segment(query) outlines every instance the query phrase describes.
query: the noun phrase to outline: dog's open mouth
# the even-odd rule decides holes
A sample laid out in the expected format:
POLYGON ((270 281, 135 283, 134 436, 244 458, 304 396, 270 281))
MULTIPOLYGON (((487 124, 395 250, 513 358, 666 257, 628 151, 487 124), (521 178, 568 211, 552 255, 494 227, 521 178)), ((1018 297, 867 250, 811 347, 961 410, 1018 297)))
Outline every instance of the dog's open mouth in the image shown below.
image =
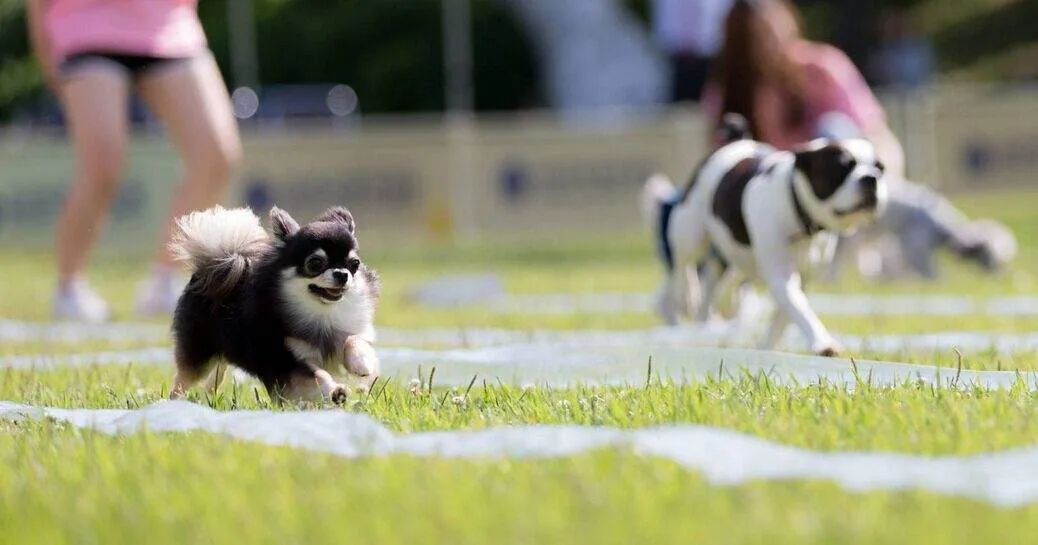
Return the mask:
POLYGON ((342 299, 345 292, 345 288, 327 288, 318 286, 314 284, 310 284, 308 287, 309 291, 321 299, 328 302, 336 302, 342 299))
POLYGON ((871 212, 875 211, 877 204, 876 199, 865 199, 857 205, 848 209, 842 210, 835 210, 835 214, 840 217, 847 216, 861 212, 871 212))

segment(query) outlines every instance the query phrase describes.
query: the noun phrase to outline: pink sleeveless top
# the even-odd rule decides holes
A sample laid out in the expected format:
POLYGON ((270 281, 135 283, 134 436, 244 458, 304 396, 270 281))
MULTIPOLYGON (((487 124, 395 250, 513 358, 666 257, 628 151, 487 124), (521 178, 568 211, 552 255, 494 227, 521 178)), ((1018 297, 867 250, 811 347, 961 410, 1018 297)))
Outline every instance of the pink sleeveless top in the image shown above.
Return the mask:
MULTIPOLYGON (((766 86, 758 90, 756 106, 758 118, 756 138, 781 149, 791 149, 815 137, 821 116, 829 112, 838 112, 847 115, 864 134, 886 123, 884 111, 862 76, 849 58, 839 49, 825 44, 803 41, 794 45, 789 53, 793 61, 801 67, 808 82, 808 94, 805 98, 805 116, 802 123, 792 126, 785 124, 788 106, 782 96, 774 89, 766 86)), ((721 90, 717 84, 711 84, 704 91, 702 106, 710 122, 720 119, 722 106, 721 90)))
POLYGON ((172 58, 193 56, 207 47, 204 33, 196 12, 197 0, 51 0, 45 15, 45 28, 50 41, 52 56, 58 61, 72 54, 90 51, 172 58))

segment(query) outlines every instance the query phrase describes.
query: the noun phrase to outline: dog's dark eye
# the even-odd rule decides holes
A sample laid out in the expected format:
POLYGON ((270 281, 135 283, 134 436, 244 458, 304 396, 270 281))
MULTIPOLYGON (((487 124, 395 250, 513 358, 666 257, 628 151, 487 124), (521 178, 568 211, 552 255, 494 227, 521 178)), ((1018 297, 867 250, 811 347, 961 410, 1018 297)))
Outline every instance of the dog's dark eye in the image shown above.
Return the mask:
POLYGON ((361 260, 356 257, 352 257, 347 260, 346 266, 351 273, 356 273, 359 268, 361 264, 361 260))
POLYGON ((882 162, 877 160, 875 163, 875 165, 877 169, 880 173, 885 173, 886 167, 885 169, 885 165, 882 162))
POLYGON ((304 272, 309 275, 314 276, 318 275, 326 268, 327 262, 325 258, 319 255, 313 255, 308 257, 304 263, 304 272))

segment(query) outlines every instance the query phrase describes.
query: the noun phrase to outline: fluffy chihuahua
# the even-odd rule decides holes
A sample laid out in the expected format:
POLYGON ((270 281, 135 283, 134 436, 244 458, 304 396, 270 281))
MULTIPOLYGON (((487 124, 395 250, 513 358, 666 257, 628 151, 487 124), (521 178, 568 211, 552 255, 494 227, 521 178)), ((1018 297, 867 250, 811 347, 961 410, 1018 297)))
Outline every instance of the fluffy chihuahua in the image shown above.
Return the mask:
POLYGON ((288 213, 275 207, 270 212, 271 233, 264 230, 258 217, 248 208, 228 209, 218 207, 180 217, 171 249, 176 258, 188 263, 193 273, 177 307, 173 320, 176 372, 170 398, 181 398, 188 389, 212 373, 221 358, 260 380, 274 399, 296 401, 328 399, 338 403, 346 399, 350 390, 334 378, 343 369, 369 383, 379 374, 379 362, 371 344, 375 339, 373 321, 379 294, 378 275, 360 260, 353 216, 346 208, 333 207, 302 228, 288 213))

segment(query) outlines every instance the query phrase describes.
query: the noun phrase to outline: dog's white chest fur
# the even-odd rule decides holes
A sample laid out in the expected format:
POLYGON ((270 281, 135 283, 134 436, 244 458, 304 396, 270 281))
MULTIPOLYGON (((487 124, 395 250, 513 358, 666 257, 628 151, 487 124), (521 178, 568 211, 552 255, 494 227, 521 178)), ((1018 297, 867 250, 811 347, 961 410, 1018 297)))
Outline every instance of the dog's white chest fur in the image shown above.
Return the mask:
POLYGON ((307 280, 298 277, 289 269, 283 274, 282 295, 286 305, 288 318, 293 329, 298 330, 318 332, 344 340, 350 336, 358 336, 370 343, 375 342, 374 317, 374 303, 363 275, 355 276, 348 290, 338 302, 324 302, 310 293, 307 280))

